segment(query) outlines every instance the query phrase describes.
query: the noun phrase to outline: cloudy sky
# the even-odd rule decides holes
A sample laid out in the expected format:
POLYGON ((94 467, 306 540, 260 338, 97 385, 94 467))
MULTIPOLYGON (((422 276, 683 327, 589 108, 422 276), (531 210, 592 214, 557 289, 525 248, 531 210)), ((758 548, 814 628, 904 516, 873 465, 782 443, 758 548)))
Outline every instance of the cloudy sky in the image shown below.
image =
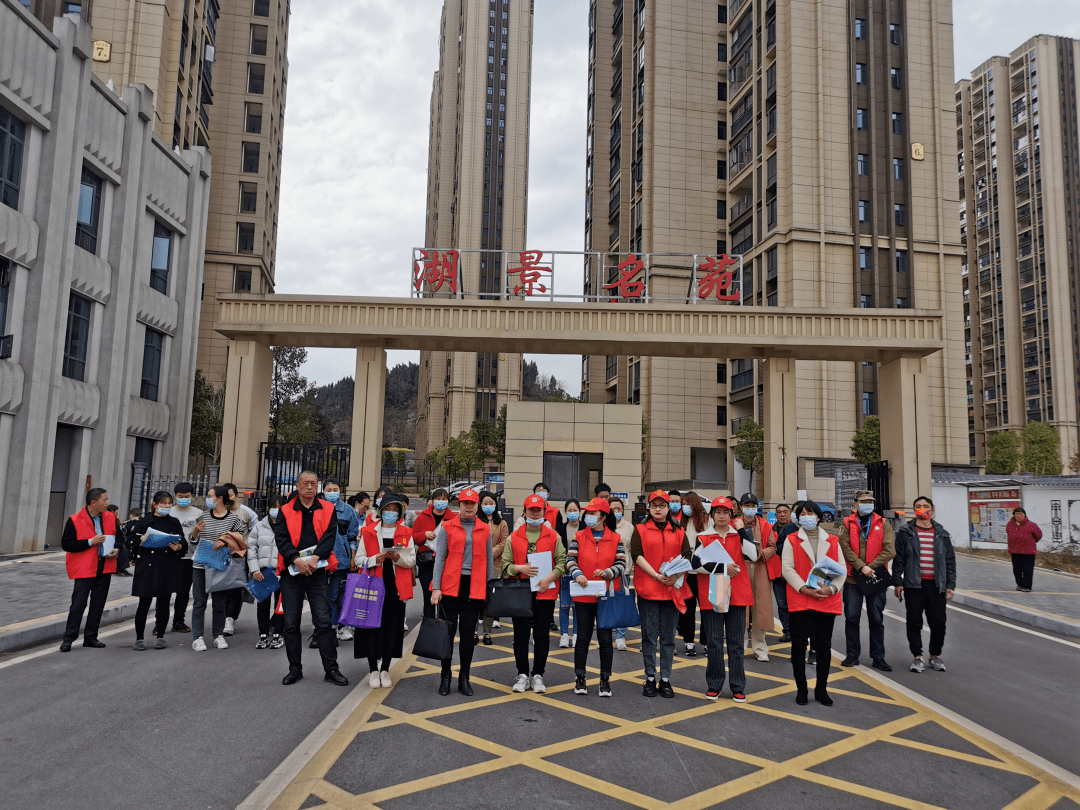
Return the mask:
MULTIPOLYGON (((438 63, 438 35, 442 0, 300 0, 292 5, 289 79, 279 227, 277 292, 386 296, 408 296, 411 249, 423 242, 429 107, 432 77, 438 63)), ((535 0, 528 246, 551 250, 583 249, 585 104, 588 0, 535 0)), ((954 0, 956 74, 959 79, 991 55, 1008 53, 1037 33, 1080 37, 1080 18, 1075 0, 954 0)), ((354 351, 311 350, 306 374, 321 384, 354 374, 354 351)), ((573 394, 579 392, 580 359, 575 356, 535 356, 543 373, 555 374, 573 394)), ((418 353, 391 352, 390 365, 418 357, 418 353)))

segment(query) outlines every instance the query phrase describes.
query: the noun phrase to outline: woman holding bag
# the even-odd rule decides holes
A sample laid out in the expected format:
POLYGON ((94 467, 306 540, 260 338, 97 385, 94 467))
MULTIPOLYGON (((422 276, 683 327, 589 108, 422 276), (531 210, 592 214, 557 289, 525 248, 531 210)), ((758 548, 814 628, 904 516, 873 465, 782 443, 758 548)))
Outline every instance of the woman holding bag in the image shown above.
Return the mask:
POLYGON ((401 521, 405 505, 399 496, 388 491, 382 498, 379 519, 362 529, 354 562, 358 570, 382 579, 385 589, 380 626, 372 629, 358 628, 354 630, 354 659, 367 658, 370 672, 368 683, 371 688, 392 687, 392 680, 389 673, 392 658, 402 658, 405 621, 406 602, 413 597, 413 568, 417 559, 412 530, 401 521))
POLYGON ((133 648, 137 651, 145 650, 144 632, 151 601, 157 599, 154 634, 157 638, 154 649, 164 649, 167 645, 164 638, 170 614, 170 596, 180 590, 181 561, 188 547, 180 521, 170 516, 173 500, 172 493, 161 491, 154 494, 151 512, 134 523, 129 532, 132 553, 136 559, 131 595, 139 597, 135 618, 136 641, 133 648), (150 529, 166 534, 179 536, 180 541, 161 548, 143 548, 142 544, 150 529))
MULTIPOLYGON (((274 535, 273 523, 279 516, 283 498, 276 494, 268 500, 268 513, 250 532, 248 540, 249 547, 247 557, 248 570, 255 581, 264 581, 263 569, 276 569, 278 551, 274 535)), ((284 616, 274 611, 274 606, 280 594, 276 593, 257 603, 256 607, 259 638, 255 645, 255 649, 278 648, 284 645, 283 636, 284 616), (274 633, 270 638, 271 629, 274 633)))
MULTIPOLYGON (((232 511, 233 501, 226 486, 219 484, 210 490, 206 498, 207 511, 203 512, 192 531, 191 539, 200 545, 207 544, 218 550, 228 545, 232 547, 243 543, 245 528, 242 518, 232 511)), ((192 651, 206 651, 207 647, 203 637, 205 626, 205 612, 208 600, 212 602, 212 630, 215 648, 224 649, 229 647, 224 637, 226 605, 226 592, 216 591, 210 595, 206 589, 207 570, 202 562, 195 561, 193 565, 192 651)))
POLYGON ((720 497, 711 502, 712 532, 697 535, 692 562, 697 573, 698 590, 701 607, 702 632, 706 639, 707 655, 706 679, 707 685, 706 700, 718 700, 725 679, 724 650, 726 644, 733 701, 745 703, 744 636, 747 606, 754 603, 748 561, 758 560, 758 553, 751 530, 746 528, 736 530, 731 522, 737 508, 732 498, 720 497), (730 596, 726 610, 717 612, 710 598, 712 578, 724 574, 730 579, 730 596), (703 562, 698 555, 713 542, 719 542, 735 564, 718 563, 703 562))
MULTIPOLYGON (((626 553, 619 534, 605 525, 605 519, 611 509, 605 498, 595 497, 586 507, 584 513, 585 526, 571 539, 567 557, 568 576, 582 587, 586 587, 589 580, 602 580, 606 583, 614 581, 615 590, 621 590, 621 580, 625 567, 626 553)), ((586 665, 594 627, 597 622, 598 600, 596 595, 573 596, 577 618, 577 639, 574 652, 575 682, 574 695, 587 695, 586 665)), ((613 662, 613 628, 597 628, 600 657, 599 697, 612 697, 610 678, 613 662)))
MULTIPOLYGON (((510 533, 509 526, 499 513, 497 509, 497 498, 492 492, 484 490, 479 493, 481 501, 478 519, 490 525, 493 562, 497 570, 500 566, 502 555, 510 533)), ((492 645, 491 631, 498 621, 495 617, 491 617, 484 615, 482 620, 484 633, 483 644, 488 646, 492 645)))

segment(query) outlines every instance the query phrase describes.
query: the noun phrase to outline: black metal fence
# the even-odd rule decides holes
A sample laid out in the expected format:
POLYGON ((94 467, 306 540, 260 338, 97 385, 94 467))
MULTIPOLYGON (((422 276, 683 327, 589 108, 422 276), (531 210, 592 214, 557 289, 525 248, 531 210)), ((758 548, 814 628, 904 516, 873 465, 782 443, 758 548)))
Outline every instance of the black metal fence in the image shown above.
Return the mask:
POLYGON ((274 442, 265 442, 260 445, 258 486, 261 494, 267 497, 277 494, 287 495, 295 488, 296 478, 300 472, 310 469, 317 473, 321 481, 328 477, 338 478, 344 491, 348 487, 351 453, 349 444, 317 444, 274 442))
MULTIPOLYGON (((208 490, 216 484, 216 464, 211 475, 165 474, 154 474, 142 464, 133 465, 131 496, 129 507, 142 509, 144 514, 150 509, 153 496, 158 491, 173 492, 176 485, 182 482, 192 483, 195 505, 201 507, 208 490)), ((126 519, 126 513, 121 516, 126 519)))
MULTIPOLYGON (((866 465, 868 487, 874 494, 876 509, 879 513, 892 508, 890 498, 890 476, 889 465, 886 460, 866 465)), ((838 508, 844 508, 839 503, 838 508)))

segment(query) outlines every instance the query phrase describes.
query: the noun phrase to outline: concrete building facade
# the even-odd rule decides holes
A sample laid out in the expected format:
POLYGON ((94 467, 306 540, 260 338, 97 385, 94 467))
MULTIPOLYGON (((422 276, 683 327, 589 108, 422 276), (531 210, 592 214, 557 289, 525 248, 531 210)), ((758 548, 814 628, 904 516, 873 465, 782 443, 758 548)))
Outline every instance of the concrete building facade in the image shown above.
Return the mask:
MULTIPOLYGON (((533 9, 527 0, 452 0, 444 3, 441 22, 439 71, 434 76, 431 104, 425 245, 433 248, 467 250, 525 250, 529 154, 528 150, 533 9)), ((490 352, 422 352, 420 362, 416 451, 418 459, 470 428, 476 419, 494 423, 502 406, 521 397, 522 355, 504 352, 493 346, 490 352)), ((466 289, 495 294, 502 293, 506 270, 498 253, 462 253, 462 278, 466 289)))
MULTIPOLYGON (((586 249, 626 252, 729 253, 744 256, 744 306, 939 310, 946 312, 946 349, 918 362, 872 360, 864 362, 793 361, 777 374, 791 376, 798 416, 788 435, 765 437, 775 482, 755 477, 755 489, 795 494, 812 459, 850 459, 851 436, 869 414, 896 419, 895 404, 878 396, 883 374, 900 375, 925 392, 923 464, 967 462, 963 408, 962 253, 950 175, 957 151, 952 139, 952 6, 945 0, 735 0, 727 4, 692 0, 596 0, 591 6, 586 249)), ((745 418, 768 422, 767 377, 786 361, 733 357, 724 362, 626 356, 585 359, 582 386, 590 402, 640 402, 649 430, 648 481, 667 482, 715 479, 722 468, 729 488, 744 491, 750 475, 733 461, 732 438, 745 418)))
POLYGON ((1028 40, 1008 56, 993 56, 955 86, 961 233, 967 254, 963 269, 969 456, 976 464, 986 461, 986 440, 1000 430, 1020 431, 1028 421, 1044 421, 1059 430, 1062 460, 1067 467, 1080 447, 1080 314, 1080 261, 1072 242, 1080 236, 1080 146, 1076 105, 1080 91, 1076 72, 1080 57, 1080 42, 1069 38, 1040 35, 1028 40))
POLYGON ((24 551, 58 544, 64 518, 82 507, 89 486, 103 486, 123 509, 129 501, 134 464, 185 469, 195 366, 192 348, 197 334, 211 162, 204 147, 176 151, 154 133, 154 99, 145 85, 129 85, 120 97, 92 72, 93 37, 89 23, 74 14, 53 19, 51 32, 15 0, 0 0, 0 136, 4 163, 0 215, 0 447, 0 552, 24 551))

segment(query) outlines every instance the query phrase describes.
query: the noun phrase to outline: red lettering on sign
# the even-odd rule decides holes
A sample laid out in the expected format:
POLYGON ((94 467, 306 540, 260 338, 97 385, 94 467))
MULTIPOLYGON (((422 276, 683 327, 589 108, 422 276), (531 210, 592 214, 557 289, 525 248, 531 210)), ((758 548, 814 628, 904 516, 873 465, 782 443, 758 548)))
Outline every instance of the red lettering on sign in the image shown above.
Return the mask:
POLYGON ((699 298, 705 299, 714 293, 717 300, 727 301, 738 300, 739 291, 729 292, 734 280, 734 272, 726 268, 738 265, 738 262, 724 253, 719 259, 711 256, 702 264, 698 265, 698 269, 705 272, 705 276, 697 281, 699 298))
MULTIPOLYGON (((634 280, 635 276, 644 270, 644 262, 637 258, 632 252, 623 263, 619 264, 616 269, 622 274, 618 279, 602 287, 607 290, 617 290, 620 297, 626 299, 634 299, 641 298, 645 291, 645 280, 634 280)), ((608 303, 616 303, 619 298, 612 298, 608 303)))
POLYGON ((459 254, 457 250, 440 251, 432 250, 420 250, 420 259, 414 260, 414 286, 420 292, 425 284, 430 285, 430 292, 438 292, 445 282, 455 294, 458 290, 457 285, 459 254))
POLYGON ((549 290, 541 281, 544 273, 552 274, 552 268, 547 266, 541 266, 540 262, 544 255, 542 251, 523 251, 519 253, 520 267, 506 269, 507 276, 518 275, 519 279, 513 290, 513 295, 533 296, 536 292, 544 293, 549 290))

